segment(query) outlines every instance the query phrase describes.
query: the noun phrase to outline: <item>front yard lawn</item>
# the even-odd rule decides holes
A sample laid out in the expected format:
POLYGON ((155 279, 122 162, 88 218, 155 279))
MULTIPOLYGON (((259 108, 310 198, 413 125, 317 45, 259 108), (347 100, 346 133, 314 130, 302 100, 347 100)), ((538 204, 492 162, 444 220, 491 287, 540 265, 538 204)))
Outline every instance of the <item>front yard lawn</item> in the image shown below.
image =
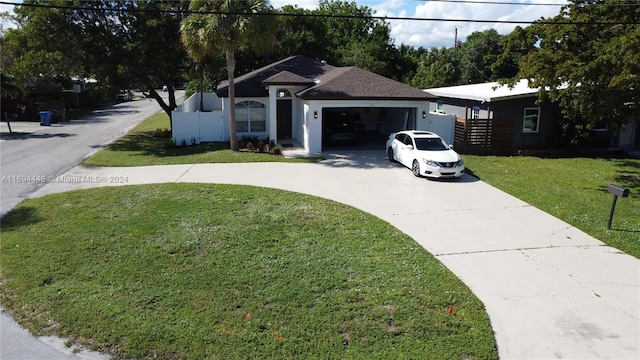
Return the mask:
POLYGON ((640 259, 640 159, 620 158, 555 158, 477 156, 463 155, 465 163, 471 172, 482 180, 572 225, 609 245, 640 259), (630 189, 630 197, 618 199, 611 229, 606 228, 613 197, 607 190, 608 184, 614 184, 630 189))
POLYGON ((292 192, 239 185, 163 184, 73 191, 24 201, 2 220, 2 303, 21 324, 38 334, 53 333, 69 338, 68 345, 82 345, 130 359, 267 359, 392 359, 497 359, 497 350, 489 320, 482 304, 463 283, 417 243, 387 223, 354 208, 336 202, 292 192))
POLYGON ((171 143, 168 132, 169 124, 169 119, 165 112, 160 112, 146 119, 122 138, 109 145, 84 161, 85 165, 118 167, 178 164, 209 163, 274 162, 318 162, 320 158, 287 158, 283 156, 275 156, 264 153, 242 152, 229 151, 229 144, 217 142, 203 143, 193 146, 177 146, 171 143))

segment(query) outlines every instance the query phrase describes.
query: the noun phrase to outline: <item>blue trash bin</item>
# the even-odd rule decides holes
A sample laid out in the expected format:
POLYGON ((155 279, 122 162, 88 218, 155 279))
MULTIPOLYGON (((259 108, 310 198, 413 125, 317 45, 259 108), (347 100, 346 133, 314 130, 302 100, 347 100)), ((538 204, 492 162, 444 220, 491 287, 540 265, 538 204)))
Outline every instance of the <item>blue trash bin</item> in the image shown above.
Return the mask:
POLYGON ((51 112, 47 111, 39 112, 41 121, 40 125, 43 126, 50 126, 51 124, 51 112))

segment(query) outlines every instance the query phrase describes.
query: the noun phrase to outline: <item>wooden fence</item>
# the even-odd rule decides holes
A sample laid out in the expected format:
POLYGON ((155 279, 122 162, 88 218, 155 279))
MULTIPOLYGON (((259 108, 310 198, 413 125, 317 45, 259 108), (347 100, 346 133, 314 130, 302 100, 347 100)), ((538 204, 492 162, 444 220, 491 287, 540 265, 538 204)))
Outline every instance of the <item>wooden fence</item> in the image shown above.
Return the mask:
POLYGON ((511 151, 512 124, 511 120, 490 119, 468 119, 456 117, 454 144, 455 149, 461 153, 470 154, 488 154, 507 153, 511 151))

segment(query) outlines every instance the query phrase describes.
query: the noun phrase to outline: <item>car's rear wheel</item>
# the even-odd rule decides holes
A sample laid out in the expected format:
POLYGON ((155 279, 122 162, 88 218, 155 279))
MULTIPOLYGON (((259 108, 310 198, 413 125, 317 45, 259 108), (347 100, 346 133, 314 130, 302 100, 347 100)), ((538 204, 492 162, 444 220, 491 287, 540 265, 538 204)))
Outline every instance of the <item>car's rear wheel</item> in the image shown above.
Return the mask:
POLYGON ((393 149, 390 147, 388 150, 387 155, 388 153, 388 160, 391 162, 396 162, 394 155, 393 149))
POLYGON ((420 171, 420 166, 418 160, 413 160, 412 167, 411 169, 414 175, 414 176, 419 177, 421 176, 420 171))

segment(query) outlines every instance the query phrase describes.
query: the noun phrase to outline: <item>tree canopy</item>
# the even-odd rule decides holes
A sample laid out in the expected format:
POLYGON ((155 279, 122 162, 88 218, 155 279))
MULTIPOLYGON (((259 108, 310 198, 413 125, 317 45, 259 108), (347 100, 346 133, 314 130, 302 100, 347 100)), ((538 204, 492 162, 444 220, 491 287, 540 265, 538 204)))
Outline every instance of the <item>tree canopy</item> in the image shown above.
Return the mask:
MULTIPOLYGON (((179 37, 180 11, 184 5, 179 2, 138 1, 82 0, 69 1, 63 0, 25 0, 22 5, 15 8, 15 18, 19 26, 14 29, 8 29, 3 36, 3 59, 6 53, 11 62, 3 62, 3 67, 23 83, 35 78, 69 79, 74 78, 95 78, 108 96, 112 96, 119 88, 140 87, 152 88, 166 83, 171 85, 182 78, 187 62, 179 37)), ((172 95, 168 105, 155 93, 160 106, 169 114, 176 106, 172 95)))
POLYGON ((539 100, 548 99, 560 105, 565 121, 563 125, 566 133, 576 140, 596 127, 608 127, 615 132, 630 122, 638 121, 637 103, 640 97, 640 6, 617 6, 628 2, 620 0, 571 0, 556 17, 543 19, 526 28, 518 28, 508 37, 504 53, 498 59, 496 67, 516 58, 520 64, 518 74, 502 81, 510 84, 520 79, 529 79, 531 87, 540 89, 539 100))

